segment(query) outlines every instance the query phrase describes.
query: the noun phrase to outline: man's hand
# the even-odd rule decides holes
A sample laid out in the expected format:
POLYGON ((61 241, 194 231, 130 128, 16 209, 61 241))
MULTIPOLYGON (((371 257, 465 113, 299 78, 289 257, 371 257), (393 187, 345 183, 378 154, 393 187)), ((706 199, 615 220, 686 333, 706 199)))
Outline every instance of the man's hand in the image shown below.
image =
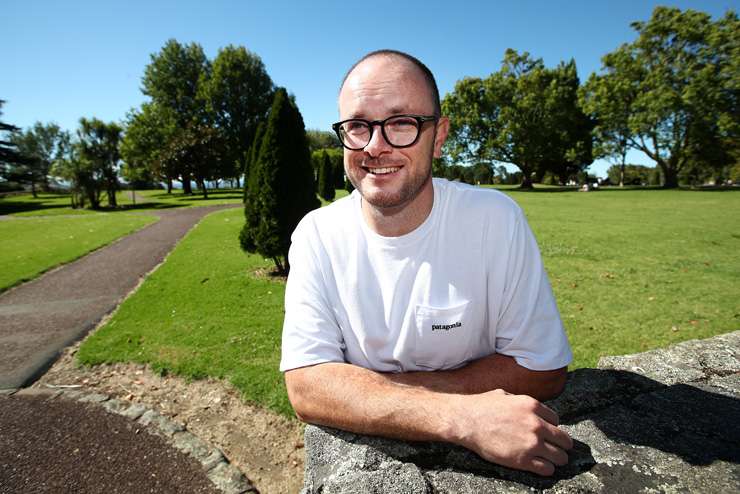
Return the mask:
POLYGON ((554 411, 529 396, 509 394, 502 390, 497 390, 475 395, 456 396, 460 407, 459 428, 454 433, 454 442, 474 451, 484 459, 505 466, 517 469, 530 471, 540 475, 548 476, 553 474, 555 467, 567 464, 568 460, 567 450, 572 449, 573 443, 567 433, 558 428, 558 416, 554 411))

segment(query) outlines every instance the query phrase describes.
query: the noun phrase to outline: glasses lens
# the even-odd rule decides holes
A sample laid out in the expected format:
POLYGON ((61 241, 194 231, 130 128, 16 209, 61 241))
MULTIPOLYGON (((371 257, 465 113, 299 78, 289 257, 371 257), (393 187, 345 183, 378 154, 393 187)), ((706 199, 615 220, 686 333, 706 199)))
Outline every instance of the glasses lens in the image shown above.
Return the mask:
POLYGON ((419 129, 419 125, 416 119, 410 117, 401 116, 388 119, 385 123, 384 128, 386 136, 390 143, 395 146, 405 146, 409 145, 415 141, 418 135, 419 129))
POLYGON ((344 145, 352 149, 360 149, 365 147, 368 143, 370 139, 370 128, 365 121, 351 120, 343 123, 340 127, 340 133, 344 145))

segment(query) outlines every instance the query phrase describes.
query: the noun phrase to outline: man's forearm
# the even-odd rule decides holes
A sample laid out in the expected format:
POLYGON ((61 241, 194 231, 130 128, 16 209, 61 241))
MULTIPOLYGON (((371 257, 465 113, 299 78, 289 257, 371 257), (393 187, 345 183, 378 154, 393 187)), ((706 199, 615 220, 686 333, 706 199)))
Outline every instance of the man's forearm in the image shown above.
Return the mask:
POLYGON ((289 397, 298 417, 305 422, 330 426, 362 434, 379 435, 408 440, 455 441, 452 421, 455 412, 447 409, 455 407, 451 397, 422 387, 414 388, 392 381, 392 375, 380 373, 345 363, 326 363, 288 371, 285 376, 289 397))
POLYGON ((446 393, 433 390, 428 386, 396 382, 393 375, 384 374, 344 363, 324 363, 285 372, 285 377, 289 398, 299 418, 306 422, 334 427, 362 434, 377 435, 408 440, 427 440, 451 442, 471 449, 485 459, 510 467, 527 470, 543 475, 552 475, 555 466, 567 463, 567 450, 573 446, 568 435, 557 428, 558 418, 555 412, 528 396, 510 394, 500 389, 476 394, 446 393))
POLYGON ((476 394, 499 389, 515 394, 531 396, 541 401, 554 398, 562 392, 566 377, 566 368, 549 371, 533 371, 517 364, 514 358, 499 354, 494 354, 474 361, 459 369, 444 371, 414 372, 387 374, 388 379, 396 383, 443 393, 464 394, 476 394))

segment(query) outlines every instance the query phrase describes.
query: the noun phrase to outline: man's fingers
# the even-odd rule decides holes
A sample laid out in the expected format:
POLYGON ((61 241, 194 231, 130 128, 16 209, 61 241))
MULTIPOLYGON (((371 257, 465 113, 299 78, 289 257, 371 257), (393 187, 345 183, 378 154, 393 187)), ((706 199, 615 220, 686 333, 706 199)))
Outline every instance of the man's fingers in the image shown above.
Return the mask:
POLYGON ((542 458, 538 457, 533 457, 530 464, 526 469, 532 472, 542 476, 552 476, 555 470, 554 464, 542 458))
POLYGON ((573 445, 573 442, 570 436, 564 431, 555 426, 548 424, 544 424, 544 428, 543 439, 548 442, 562 449, 567 450, 572 449, 573 445))
POLYGON ((549 442, 545 441, 536 453, 539 456, 555 465, 561 466, 567 464, 569 459, 567 452, 563 449, 549 442))
POLYGON ((556 412, 540 402, 534 412, 549 423, 555 426, 559 425, 559 418, 556 412))

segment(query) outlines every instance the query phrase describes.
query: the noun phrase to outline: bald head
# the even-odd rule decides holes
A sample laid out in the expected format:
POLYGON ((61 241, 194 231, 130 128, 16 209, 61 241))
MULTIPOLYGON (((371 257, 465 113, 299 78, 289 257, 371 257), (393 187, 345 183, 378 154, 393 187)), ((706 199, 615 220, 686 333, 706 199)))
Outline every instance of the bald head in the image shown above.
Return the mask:
POLYGON ((434 116, 440 117, 441 113, 440 99, 437 85, 433 75, 426 65, 416 58, 406 53, 394 50, 386 50, 373 51, 365 55, 352 66, 345 75, 340 86, 340 94, 350 76, 366 62, 379 58, 383 58, 395 64, 399 64, 404 71, 410 71, 421 77, 428 90, 430 103, 432 103, 434 116))

